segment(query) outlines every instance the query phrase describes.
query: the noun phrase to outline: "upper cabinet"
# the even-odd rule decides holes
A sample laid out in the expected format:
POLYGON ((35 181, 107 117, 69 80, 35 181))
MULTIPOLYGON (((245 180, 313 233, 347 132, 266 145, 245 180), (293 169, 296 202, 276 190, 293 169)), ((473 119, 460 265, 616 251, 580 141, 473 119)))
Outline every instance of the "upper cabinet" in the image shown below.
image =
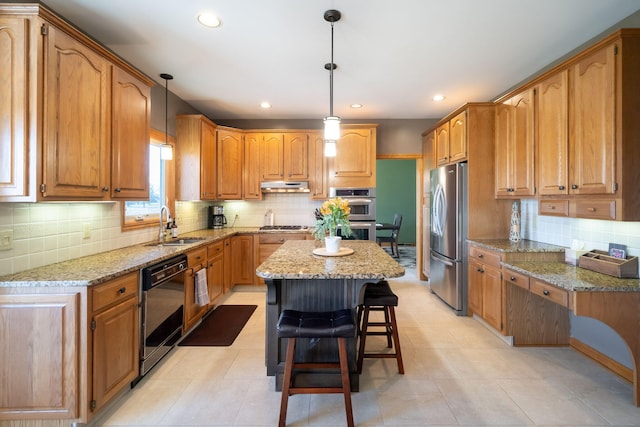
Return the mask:
POLYGON ((243 191, 244 199, 262 199, 262 196, 260 184, 261 180, 260 167, 261 163, 260 152, 260 147, 262 135, 259 133, 250 133, 252 132, 244 134, 244 156, 243 179, 243 191))
POLYGON ((322 132, 317 132, 309 134, 310 151, 309 158, 309 173, 310 197, 313 199, 326 199, 328 196, 328 163, 327 158, 324 154, 324 141, 322 132))
POLYGON ((148 162, 149 126, 149 94, 152 81, 96 42, 41 5, 1 4, 0 9, 0 56, 3 70, 10 70, 0 84, 0 93, 10 114, 0 116, 0 151, 9 154, 0 158, 0 201, 97 200, 128 199, 147 199, 149 195, 146 171, 132 171, 131 164, 140 169, 140 161, 148 162))
POLYGON ((217 194, 219 200, 241 200, 243 197, 243 176, 244 154, 244 140, 242 132, 231 128, 217 128, 217 179, 218 189, 217 194))
POLYGON ((459 162, 467 159, 466 115, 466 111, 463 111, 447 122, 439 126, 436 130, 435 141, 436 143, 435 150, 437 162, 437 166, 459 162))
POLYGON ((203 115, 177 115, 176 120, 177 131, 176 142, 176 200, 217 200, 217 184, 216 161, 217 157, 216 142, 216 125, 203 115))
POLYGON ((376 127, 373 125, 343 125, 340 138, 337 142, 337 153, 335 157, 329 159, 329 187, 376 187, 376 127))
POLYGON ((308 168, 309 158, 309 135, 304 132, 287 132, 285 133, 264 133, 261 147, 262 179, 266 181, 272 180, 297 181, 309 179, 309 172, 308 168))
POLYGON ((495 196, 499 198, 506 197, 524 197, 533 196, 535 192, 534 177, 534 89, 527 89, 503 101, 496 106, 495 121, 495 196))

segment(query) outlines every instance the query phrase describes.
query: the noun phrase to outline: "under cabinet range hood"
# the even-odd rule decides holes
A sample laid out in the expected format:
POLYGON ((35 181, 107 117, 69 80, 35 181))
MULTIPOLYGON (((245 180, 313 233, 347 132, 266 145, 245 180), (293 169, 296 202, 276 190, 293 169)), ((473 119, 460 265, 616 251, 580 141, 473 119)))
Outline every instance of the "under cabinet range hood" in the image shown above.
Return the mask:
POLYGON ((261 191, 264 193, 303 193, 310 192, 308 182, 304 181, 289 182, 281 181, 266 181, 261 183, 261 191))

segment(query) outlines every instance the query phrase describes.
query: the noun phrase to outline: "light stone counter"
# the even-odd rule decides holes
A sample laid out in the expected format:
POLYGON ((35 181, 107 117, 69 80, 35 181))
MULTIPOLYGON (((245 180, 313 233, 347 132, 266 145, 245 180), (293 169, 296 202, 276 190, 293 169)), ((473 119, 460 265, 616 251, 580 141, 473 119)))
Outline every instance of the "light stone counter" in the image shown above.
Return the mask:
POLYGON ((360 241, 346 240, 341 242, 341 247, 350 248, 354 250, 353 254, 333 257, 316 255, 311 252, 316 248, 324 248, 324 242, 309 240, 292 240, 286 242, 259 266, 256 271, 257 276, 268 279, 379 279, 398 277, 404 276, 404 268, 375 243, 367 241, 360 241))
POLYGON ((468 242, 485 248, 491 250, 499 252, 564 252, 565 247, 558 246, 545 243, 528 240, 521 240, 517 242, 513 242, 507 239, 469 239, 468 242))

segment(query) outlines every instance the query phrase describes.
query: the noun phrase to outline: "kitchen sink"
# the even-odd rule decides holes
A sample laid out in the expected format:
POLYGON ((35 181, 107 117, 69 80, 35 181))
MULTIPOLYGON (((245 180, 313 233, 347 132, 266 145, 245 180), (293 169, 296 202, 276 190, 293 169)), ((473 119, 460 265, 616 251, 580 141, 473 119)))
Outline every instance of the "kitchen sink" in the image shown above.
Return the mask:
POLYGON ((201 241, 206 239, 204 238, 186 238, 184 239, 170 240, 160 244, 161 243, 151 243, 144 245, 147 246, 181 246, 200 242, 201 241))

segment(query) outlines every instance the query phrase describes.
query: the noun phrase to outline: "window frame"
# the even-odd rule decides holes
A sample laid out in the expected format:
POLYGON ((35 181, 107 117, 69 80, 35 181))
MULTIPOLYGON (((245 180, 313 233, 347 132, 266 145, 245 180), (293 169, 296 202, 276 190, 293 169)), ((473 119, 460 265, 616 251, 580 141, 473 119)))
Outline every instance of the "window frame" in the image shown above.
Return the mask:
MULTIPOLYGON (((171 160, 164 160, 165 178, 165 204, 169 209, 173 218, 176 215, 175 210, 175 157, 176 153, 175 144, 175 138, 170 135, 166 136, 164 132, 154 129, 150 129, 150 139, 149 144, 159 145, 167 143, 173 146, 174 158, 171 160)), ((128 219, 126 215, 126 201, 121 202, 121 231, 127 231, 145 228, 158 227, 160 221, 159 212, 150 215, 146 217, 141 221, 137 221, 133 219, 128 219)))

